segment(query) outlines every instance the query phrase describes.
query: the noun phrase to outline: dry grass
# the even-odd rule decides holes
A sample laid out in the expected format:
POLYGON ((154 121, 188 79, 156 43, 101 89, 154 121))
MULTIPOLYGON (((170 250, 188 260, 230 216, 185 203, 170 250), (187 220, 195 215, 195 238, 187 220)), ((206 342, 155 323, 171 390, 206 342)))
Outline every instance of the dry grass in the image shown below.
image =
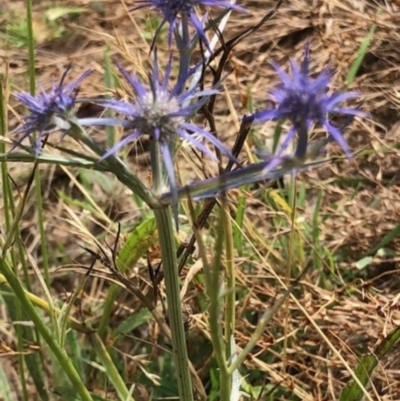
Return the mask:
MULTIPOLYGON (((278 80, 268 63, 272 59, 287 66, 288 57, 300 60, 305 41, 310 40, 312 51, 311 69, 317 72, 329 62, 338 69, 333 86, 342 88, 345 76, 372 24, 378 24, 375 35, 358 75, 350 87, 361 92, 363 108, 371 113, 372 120, 357 121, 348 129, 347 137, 354 152, 360 154, 354 162, 339 161, 301 176, 299 183, 306 185, 308 197, 297 213, 310 223, 317 192, 321 189, 324 193, 320 214, 320 242, 338 261, 336 271, 331 272, 325 259, 322 271, 310 273, 294 298, 275 317, 252 356, 246 363, 247 367, 262 372, 258 379, 250 375, 249 379, 258 384, 281 384, 303 400, 335 400, 350 375, 321 335, 321 331, 353 369, 362 354, 372 351, 391 329, 400 325, 398 251, 400 242, 397 237, 384 247, 393 253, 385 258, 375 256, 369 267, 359 272, 354 264, 370 252, 399 222, 400 212, 399 155, 400 131, 400 1, 362 0, 286 0, 273 18, 235 49, 229 63, 233 71, 225 84, 236 113, 227 117, 228 101, 222 98, 215 109, 220 137, 231 145, 237 131, 237 122, 246 111, 246 88, 250 87, 256 109, 263 107, 267 92, 278 80), (305 311, 319 327, 319 333, 305 311)), ((147 61, 148 42, 140 35, 147 13, 125 13, 134 1, 111 0, 100 2, 78 0, 67 2, 71 5, 88 6, 88 11, 74 19, 64 19, 68 36, 51 41, 44 33, 36 49, 38 81, 47 82, 50 76, 59 76, 68 62, 73 60, 73 79, 89 66, 96 71, 82 87, 81 96, 92 97, 107 92, 103 84, 104 51, 108 44, 110 57, 121 60, 131 70, 142 72, 147 61)), ((79 206, 68 204, 57 194, 61 190, 74 199, 88 199, 75 179, 74 172, 52 167, 44 167, 46 214, 49 245, 55 249, 53 271, 68 260, 89 260, 77 244, 94 247, 94 236, 115 237, 115 221, 132 224, 139 221, 140 214, 127 193, 114 181, 107 190, 99 181, 94 181, 91 194, 99 211, 90 217, 79 206)), ((248 233, 259 253, 257 263, 237 258, 239 288, 249 290, 238 306, 238 312, 254 317, 252 323, 247 319, 238 320, 235 334, 240 347, 247 342, 258 316, 281 292, 282 288, 272 276, 272 268, 285 280, 287 261, 280 253, 270 256, 271 244, 277 244, 289 225, 290 216, 282 212, 282 233, 270 224, 277 212, 262 205, 249 193, 248 227, 257 227, 264 235, 263 241, 248 233)), ((380 363, 373 378, 372 399, 400 401, 400 350, 395 350, 388 358, 380 363)), ((0 50, 0 73, 8 71, 13 91, 26 86, 27 54, 25 50, 10 46, 0 50)), ((82 305, 73 312, 95 323, 100 318, 102 311, 92 309, 106 294, 108 284, 95 278, 82 296, 82 305)), ((275 2, 270 0, 242 1, 251 12, 248 16, 233 14, 224 37, 229 38, 247 25, 254 24, 275 2)), ((194 286, 185 296, 193 310, 189 347, 192 355, 196 354, 197 339, 207 337, 206 320, 196 298, 202 289, 194 286)), ((34 199, 30 199, 26 209, 22 230, 26 246, 40 265, 40 257, 34 199)), ((12 378, 16 359, 6 353, 15 346, 10 325, 1 324, 0 351, 12 378)), ((72 273, 53 278, 54 297, 67 298, 81 276, 72 273)), ((136 351, 128 340, 119 345, 131 378, 138 374, 140 363, 129 359, 136 351)), ((115 325, 139 307, 136 301, 121 297, 113 319, 115 325)), ((131 152, 131 164, 148 179, 147 160, 139 146, 131 152)), ((160 335, 156 326, 150 324, 134 334, 157 344, 160 335)), ((28 166, 12 166, 11 174, 18 184, 23 185, 27 177, 28 166)), ((132 273, 144 288, 148 287, 145 264, 132 273)), ((202 377, 207 378, 210 361, 207 357, 197 366, 202 377)), ((43 0, 35 6, 35 21, 40 26, 40 12, 48 6, 43 0)), ((14 101, 10 100, 10 126, 18 124, 14 101)), ((23 1, 8 1, 1 7, 23 10, 23 1)), ((266 140, 271 134, 272 126, 260 127, 260 133, 266 140)), ((80 111, 86 116, 100 112, 89 107, 80 111)), ((138 388, 144 401, 149 397, 144 386, 138 388)), ((144 359, 150 360, 160 352, 155 350, 144 359)), ((297 227, 300 239, 304 234, 300 223, 297 227)), ((304 263, 312 263, 312 257, 307 254, 304 263)), ((333 154, 339 151, 333 145, 328 152, 333 154)), ((200 165, 194 174, 203 175, 200 165)), ((307 240, 301 242, 308 250, 307 240)))

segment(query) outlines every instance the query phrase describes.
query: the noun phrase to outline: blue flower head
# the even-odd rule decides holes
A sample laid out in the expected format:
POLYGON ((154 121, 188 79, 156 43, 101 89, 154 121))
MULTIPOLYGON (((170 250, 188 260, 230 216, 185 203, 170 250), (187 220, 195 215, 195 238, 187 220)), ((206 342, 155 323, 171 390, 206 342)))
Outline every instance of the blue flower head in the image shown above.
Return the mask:
POLYGON ((235 9, 241 11, 246 11, 241 7, 233 4, 228 1, 210 0, 138 0, 139 5, 133 8, 132 10, 136 10, 148 7, 151 7, 161 12, 163 18, 161 23, 157 30, 154 38, 152 47, 153 47, 157 36, 164 25, 167 23, 169 24, 168 41, 169 47, 171 44, 174 31, 177 23, 178 17, 185 15, 189 18, 195 29, 199 37, 208 48, 208 42, 203 28, 203 24, 196 15, 195 7, 199 5, 206 6, 215 6, 230 9, 235 9))
MULTIPOLYGON (((176 194, 176 184, 171 149, 173 140, 178 137, 186 141, 199 150, 217 161, 215 154, 208 149, 200 140, 206 139, 228 157, 236 161, 227 148, 211 133, 187 121, 204 104, 208 96, 217 93, 213 90, 197 91, 195 87, 185 91, 184 87, 187 76, 179 79, 170 91, 168 87, 171 73, 172 59, 168 62, 163 80, 159 82, 159 75, 157 55, 155 50, 152 70, 149 74, 149 87, 143 86, 136 76, 128 74, 121 66, 117 65, 121 73, 133 89, 136 99, 131 103, 115 100, 111 100, 101 104, 125 116, 130 120, 133 131, 103 155, 102 160, 114 154, 129 143, 144 135, 148 135, 150 139, 158 142, 159 144, 174 200, 177 201, 176 194), (202 96, 201 100, 193 100, 202 96)), ((174 202, 175 208, 178 203, 174 202)))
POLYGON ((30 113, 22 117, 24 124, 13 132, 18 133, 23 133, 22 138, 19 139, 15 146, 19 144, 27 137, 37 131, 37 137, 35 147, 36 152, 39 152, 43 135, 52 128, 67 129, 69 125, 66 121, 68 115, 74 107, 79 86, 83 80, 91 73, 91 70, 86 71, 79 76, 74 82, 67 84, 63 83, 67 74, 71 67, 69 64, 57 85, 53 80, 50 90, 46 91, 42 88, 40 93, 35 96, 28 93, 17 93, 13 95, 23 104, 27 107, 30 113))
POLYGON ((300 67, 291 59, 292 78, 277 65, 273 62, 272 65, 282 80, 282 84, 271 91, 270 96, 277 106, 273 109, 269 109, 255 113, 256 122, 278 119, 287 119, 291 122, 292 126, 281 144, 279 155, 285 150, 297 134, 298 142, 296 156, 300 159, 306 155, 308 135, 313 124, 324 127, 334 140, 336 140, 344 151, 347 157, 351 158, 351 153, 340 129, 331 123, 330 114, 338 114, 354 116, 365 116, 367 115, 358 109, 339 106, 341 102, 358 96, 357 92, 340 92, 328 94, 328 86, 334 74, 332 69, 326 68, 314 79, 309 77, 309 46, 307 45, 305 51, 305 55, 300 67))

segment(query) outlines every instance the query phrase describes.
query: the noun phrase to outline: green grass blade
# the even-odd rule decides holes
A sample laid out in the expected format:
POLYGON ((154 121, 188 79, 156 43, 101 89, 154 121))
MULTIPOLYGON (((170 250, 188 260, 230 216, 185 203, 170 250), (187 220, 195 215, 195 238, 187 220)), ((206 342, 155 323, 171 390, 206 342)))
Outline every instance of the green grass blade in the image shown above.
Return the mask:
MULTIPOLYGON (((47 392, 44 377, 45 368, 43 365, 39 352, 33 352, 25 356, 25 358, 19 359, 19 369, 22 370, 26 365, 36 388, 37 394, 41 400, 46 401, 50 400, 47 392)), ((10 292, 8 287, 4 284, 0 284, 0 291, 4 292, 3 299, 7 308, 7 313, 11 321, 29 321, 30 319, 28 315, 24 313, 19 302, 10 292)), ((18 348, 19 353, 23 354, 26 350, 22 345, 25 343, 32 344, 36 343, 36 339, 30 327, 21 325, 16 325, 16 332, 19 343, 18 348)), ((25 383, 26 381, 26 372, 21 372, 20 375, 21 380, 25 383)))
MULTIPOLYGON (((35 329, 16 325, 15 330, 17 339, 18 363, 23 401, 29 400, 26 375, 28 370, 34 383, 38 395, 44 401, 49 399, 45 384, 43 361, 40 354, 36 353, 30 354, 25 356, 24 349, 26 342, 40 344, 40 340, 35 329)), ((3 202, 6 232, 14 238, 14 233, 16 236, 16 243, 19 255, 19 260, 22 266, 22 270, 24 274, 26 285, 29 289, 28 269, 26 263, 24 251, 20 235, 18 221, 16 218, 14 227, 12 221, 16 214, 16 209, 9 179, 7 162, 1 161, 1 172, 3 196, 3 202)), ((24 313, 19 302, 15 302, 15 299, 5 298, 6 304, 7 312, 12 321, 18 321, 29 320, 24 313)), ((3 81, 0 84, 0 125, 1 135, 5 137, 6 131, 6 123, 5 112, 6 108, 4 103, 5 99, 3 91, 3 81)), ((17 257, 14 247, 10 248, 10 259, 12 262, 12 266, 17 266, 17 257)), ((5 146, 3 142, 0 143, 0 152, 5 153, 5 146)), ((4 245, 3 252, 6 252, 6 245, 4 245)))
POLYGON ((346 86, 352 83, 352 82, 355 78, 358 71, 363 61, 369 46, 373 38, 376 29, 376 25, 374 24, 371 28, 368 34, 364 39, 361 44, 356 57, 349 70, 345 80, 345 84, 346 86))
POLYGON ((0 271, 4 276, 11 288, 15 296, 21 303, 22 307, 41 335, 50 348, 56 359, 57 359, 81 398, 81 401, 92 401, 92 398, 72 364, 70 359, 65 350, 58 345, 54 337, 41 317, 27 296, 18 278, 14 273, 4 258, 0 258, 0 271))
MULTIPOLYGON (((383 340, 373 352, 362 357, 359 362, 355 370, 355 373, 363 386, 365 387, 368 383, 374 370, 380 361, 392 350, 394 350, 400 339, 400 327, 397 327, 383 340)), ((353 380, 346 385, 341 394, 339 401, 363 401, 364 393, 360 386, 353 380)))
MULTIPOLYGON (((108 47, 104 54, 104 60, 105 72, 104 76, 105 84, 106 88, 111 90, 115 89, 115 80, 108 47)), ((112 148, 114 146, 116 137, 114 132, 116 131, 114 126, 107 126, 106 129, 107 143, 109 148, 112 148)), ((112 117, 112 111, 107 110, 105 115, 108 117, 112 117)))
POLYGON ((319 215, 323 196, 323 191, 319 191, 315 207, 313 214, 312 223, 312 242, 314 249, 313 254, 314 252, 313 260, 315 269, 319 271, 322 267, 322 261, 320 256, 322 252, 320 240, 319 215))
MULTIPOLYGON (((37 204, 36 204, 38 220, 38 225, 40 236, 40 241, 42 256, 42 265, 44 273, 44 280, 48 288, 50 285, 50 281, 48 257, 47 248, 48 250, 46 235, 43 206, 41 183, 39 168, 34 170, 35 191, 37 204)), ((32 0, 26 0, 28 45, 29 80, 30 93, 34 96, 35 92, 36 83, 35 76, 35 54, 34 50, 35 46, 33 33, 32 8, 32 0)))
POLYGON ((398 223, 395 227, 380 240, 366 255, 367 256, 371 256, 375 254, 380 249, 384 247, 391 242, 400 235, 400 223, 398 223))
POLYGON ((16 401, 16 398, 13 397, 12 394, 11 388, 9 384, 8 379, 4 370, 2 366, 2 364, 0 364, 0 387, 1 391, 0 395, 1 395, 3 401, 16 401))
POLYGON ((93 333, 91 336, 91 341, 93 348, 96 352, 97 356, 101 362, 106 372, 108 380, 112 383, 121 401, 134 401, 133 397, 128 390, 123 380, 115 366, 106 348, 101 339, 97 333, 93 333))
POLYGON ((244 195, 240 195, 239 199, 238 200, 238 204, 236 214, 236 225, 233 226, 233 231, 235 248, 237 251, 239 256, 243 256, 243 225, 245 213, 246 199, 244 195))

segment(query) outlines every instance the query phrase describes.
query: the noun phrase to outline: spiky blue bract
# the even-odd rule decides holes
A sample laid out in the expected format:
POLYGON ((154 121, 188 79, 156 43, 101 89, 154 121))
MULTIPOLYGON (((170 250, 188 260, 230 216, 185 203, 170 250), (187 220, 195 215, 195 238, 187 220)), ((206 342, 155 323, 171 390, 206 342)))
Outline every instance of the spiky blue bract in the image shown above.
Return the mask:
POLYGON ((194 87, 188 90, 184 89, 187 76, 179 79, 170 91, 169 86, 172 64, 172 57, 168 62, 163 79, 159 81, 159 70, 156 50, 154 54, 153 68, 149 74, 149 86, 144 86, 135 75, 130 75, 127 71, 117 64, 118 69, 134 90, 135 99, 132 103, 116 100, 105 101, 102 105, 127 117, 133 130, 122 140, 103 155, 102 160, 117 152, 129 143, 144 135, 148 135, 151 141, 158 141, 172 193, 176 195, 176 188, 173 157, 171 151, 173 147, 173 141, 178 137, 186 141, 199 150, 213 159, 217 160, 216 156, 202 143, 201 139, 206 139, 230 159, 236 161, 227 148, 211 133, 189 122, 189 120, 206 101, 210 95, 217 93, 214 89, 199 91, 194 87))
POLYGON ((78 87, 82 82, 93 70, 88 70, 84 72, 74 81, 68 84, 64 82, 67 74, 71 67, 70 64, 64 72, 58 84, 53 81, 50 89, 46 92, 43 87, 38 95, 34 96, 28 93, 17 93, 13 95, 23 104, 27 107, 30 113, 22 117, 24 124, 13 132, 23 134, 15 146, 19 144, 26 138, 36 132, 37 134, 35 148, 36 152, 39 152, 43 135, 49 130, 53 128, 58 128, 63 130, 68 129, 69 125, 67 120, 69 113, 73 110, 78 92, 78 87))
POLYGON ((153 47, 156 39, 160 31, 165 24, 169 24, 168 41, 169 46, 171 46, 173 34, 177 24, 178 18, 185 14, 191 22, 199 37, 208 48, 208 41, 206 37, 202 22, 196 15, 195 7, 200 5, 214 7, 221 7, 229 9, 234 9, 240 11, 245 11, 245 9, 229 2, 230 1, 208 0, 137 0, 138 5, 131 9, 132 11, 144 8, 150 7, 161 12, 163 19, 155 34, 152 47, 153 47))
POLYGON ((293 126, 286 135, 277 154, 281 155, 284 150, 297 135, 298 144, 295 157, 302 158, 307 148, 308 137, 311 127, 315 124, 324 128, 339 144, 348 158, 351 158, 351 152, 342 132, 329 120, 332 114, 348 115, 365 117, 367 114, 356 108, 343 107, 338 104, 344 101, 359 96, 358 92, 340 92, 329 94, 329 85, 335 71, 327 67, 315 78, 309 77, 309 48, 307 44, 303 60, 300 67, 291 59, 292 78, 276 64, 272 64, 283 83, 271 91, 270 98, 275 102, 276 108, 257 112, 255 116, 255 121, 260 123, 269 120, 288 119, 293 126))

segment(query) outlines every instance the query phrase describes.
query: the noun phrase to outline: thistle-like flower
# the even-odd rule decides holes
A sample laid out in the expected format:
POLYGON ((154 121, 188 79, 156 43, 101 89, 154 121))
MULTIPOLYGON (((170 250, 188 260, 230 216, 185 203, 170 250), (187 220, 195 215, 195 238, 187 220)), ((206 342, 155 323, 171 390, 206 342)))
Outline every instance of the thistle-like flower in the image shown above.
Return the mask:
POLYGON ((143 86, 136 76, 128 74, 121 66, 117 65, 121 73, 133 89, 136 99, 134 103, 128 103, 114 99, 101 104, 106 107, 126 116, 130 122, 130 127, 134 130, 102 156, 102 160, 115 153, 132 141, 143 135, 148 135, 150 140, 157 141, 160 148, 174 201, 177 201, 176 194, 176 184, 173 163, 173 157, 171 151, 174 139, 179 137, 213 159, 217 160, 215 155, 200 140, 206 139, 232 160, 236 161, 227 148, 211 133, 187 121, 205 102, 207 97, 218 92, 213 89, 201 91, 196 91, 196 87, 187 90, 183 90, 185 83, 186 77, 179 79, 170 91, 168 87, 171 73, 171 57, 167 65, 163 80, 159 82, 159 75, 157 55, 155 50, 152 70, 149 75, 149 88, 143 86), (203 98, 190 104, 190 101, 199 97, 203 98))
POLYGON ((27 107, 30 113, 22 117, 24 124, 13 132, 16 133, 23 133, 22 137, 17 141, 14 147, 19 145, 25 138, 31 136, 35 131, 37 134, 35 148, 36 152, 39 152, 43 135, 50 130, 56 128, 63 130, 69 130, 69 124, 67 121, 69 114, 74 107, 78 92, 78 88, 81 83, 92 71, 88 70, 82 73, 75 81, 68 84, 63 83, 67 74, 71 67, 69 64, 57 85, 53 80, 50 90, 46 91, 42 88, 40 93, 35 96, 28 93, 17 93, 13 95, 23 104, 27 107))
MULTIPOLYGON (((333 139, 338 142, 348 158, 351 158, 351 153, 341 130, 331 123, 330 118, 331 114, 338 114, 364 117, 368 115, 355 108, 342 107, 337 104, 358 96, 358 92, 340 92, 328 94, 328 85, 335 71, 327 67, 314 79, 309 77, 309 48, 307 44, 304 57, 300 67, 291 59, 292 78, 277 65, 273 62, 272 65, 282 80, 282 84, 271 91, 270 96, 277 106, 273 109, 269 109, 255 113, 255 122, 279 119, 288 119, 293 125, 286 135, 278 151, 279 157, 297 134, 297 146, 295 156, 301 160, 306 155, 308 142, 308 135, 313 124, 324 127, 333 139)), ((276 166, 275 162, 271 168, 276 166)))
POLYGON ((208 43, 202 23, 196 15, 195 7, 199 5, 206 6, 215 6, 242 11, 246 11, 241 7, 227 1, 213 0, 138 0, 137 2, 139 5, 131 9, 132 11, 148 7, 151 7, 161 12, 163 17, 162 21, 155 34, 152 46, 153 47, 156 39, 163 26, 167 23, 169 24, 168 41, 169 47, 171 44, 174 31, 177 23, 178 17, 184 15, 188 17, 193 25, 199 37, 208 48, 208 43))

